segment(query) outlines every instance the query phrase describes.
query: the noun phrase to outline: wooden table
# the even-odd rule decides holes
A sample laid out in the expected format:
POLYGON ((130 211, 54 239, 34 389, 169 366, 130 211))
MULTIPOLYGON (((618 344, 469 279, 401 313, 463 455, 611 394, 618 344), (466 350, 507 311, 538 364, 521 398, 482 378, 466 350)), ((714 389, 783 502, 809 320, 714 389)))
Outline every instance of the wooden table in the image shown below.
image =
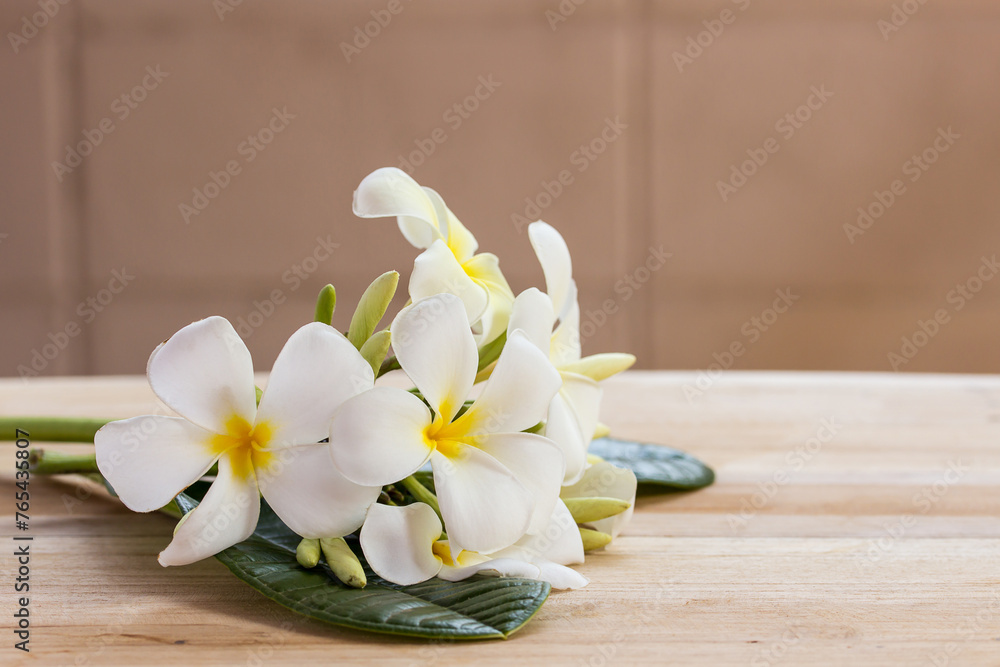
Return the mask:
MULTIPOLYGON (((439 644, 358 633, 302 619, 249 589, 213 559, 183 568, 161 568, 154 557, 170 538, 173 521, 161 515, 137 515, 75 478, 32 480, 31 655, 12 649, 13 578, 13 444, 0 445, 4 491, 2 508, 4 617, 0 664, 317 665, 329 662, 385 665, 486 664, 547 665, 712 664, 1000 664, 1000 378, 968 376, 728 372, 688 400, 683 389, 699 378, 690 372, 631 372, 606 383, 605 418, 618 436, 672 445, 701 457, 718 472, 716 485, 696 493, 640 498, 630 529, 604 552, 592 554, 580 569, 592 582, 584 590, 553 594, 536 619, 508 641, 439 644)), ((0 381, 0 414, 55 414, 125 417, 154 411, 158 406, 142 377, 0 381)))

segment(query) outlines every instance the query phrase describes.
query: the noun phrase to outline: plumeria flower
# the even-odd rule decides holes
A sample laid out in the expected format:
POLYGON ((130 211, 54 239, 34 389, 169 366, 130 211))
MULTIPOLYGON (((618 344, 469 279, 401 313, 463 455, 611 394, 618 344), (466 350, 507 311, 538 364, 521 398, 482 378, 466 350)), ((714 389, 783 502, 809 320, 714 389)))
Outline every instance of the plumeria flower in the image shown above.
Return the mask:
POLYGON ((354 195, 353 208, 355 215, 365 218, 396 217, 401 233, 414 247, 424 250, 415 260, 409 284, 409 295, 413 302, 440 293, 450 293, 462 298, 470 323, 476 326, 479 340, 485 343, 493 340, 503 332, 506 326, 514 296, 499 267, 498 257, 489 253, 476 253, 479 243, 447 207, 439 194, 430 188, 423 187, 399 168, 380 168, 363 179, 354 195))
POLYGON ((562 453, 550 440, 541 436, 520 432, 533 427, 545 416, 547 408, 560 383, 559 375, 541 352, 518 331, 508 339, 491 377, 474 403, 459 416, 477 375, 478 353, 462 302, 452 294, 441 294, 421 300, 401 311, 390 327, 392 345, 399 363, 428 404, 409 391, 380 386, 347 400, 335 414, 330 433, 330 449, 336 467, 349 479, 360 485, 387 485, 402 480, 430 461, 440 508, 453 549, 489 553, 511 545, 527 532, 542 530, 552 513, 564 474, 562 453))
POLYGON ((251 356, 246 346, 226 318, 211 317, 186 326, 154 350, 148 362, 147 376, 154 393, 181 417, 148 416, 108 423, 95 436, 98 467, 127 507, 138 512, 157 510, 204 475, 218 461, 218 474, 201 503, 179 523, 172 541, 158 556, 162 566, 187 564, 210 556, 250 537, 258 521, 261 493, 280 518, 296 533, 311 538, 343 536, 362 525, 368 506, 377 499, 381 487, 359 485, 346 480, 331 463, 325 439, 334 410, 347 398, 373 386, 374 375, 371 367, 344 336, 326 324, 310 323, 295 331, 277 357, 266 388, 257 407, 251 356))
POLYGON ((441 523, 433 509, 421 502, 402 507, 392 507, 378 504, 372 505, 360 534, 360 543, 370 566, 382 578, 401 585, 416 584, 435 576, 448 581, 460 581, 478 573, 546 580, 555 588, 578 588, 588 583, 586 578, 564 565, 583 562, 583 547, 577 527, 564 504, 560 500, 549 524, 541 534, 526 536, 515 545, 491 555, 463 550, 455 553, 449 540, 441 540, 441 523))
POLYGON ((633 513, 637 488, 637 481, 633 470, 616 466, 606 461, 597 459, 589 466, 580 480, 574 484, 563 487, 560 494, 562 499, 581 498, 614 498, 628 502, 630 506, 625 511, 610 517, 589 523, 587 527, 609 535, 613 538, 618 536, 631 519, 633 513))
POLYGON ((548 224, 540 221, 528 225, 529 237, 543 270, 548 295, 533 288, 522 293, 515 301, 508 326, 509 330, 521 329, 540 350, 547 354, 561 376, 562 386, 549 407, 544 434, 560 446, 566 461, 565 484, 576 483, 586 470, 586 453, 597 426, 601 392, 598 382, 631 366, 636 361, 632 354, 606 353, 582 358, 579 331, 579 307, 569 251, 561 235, 548 224), (558 318, 558 326, 553 329, 558 318))

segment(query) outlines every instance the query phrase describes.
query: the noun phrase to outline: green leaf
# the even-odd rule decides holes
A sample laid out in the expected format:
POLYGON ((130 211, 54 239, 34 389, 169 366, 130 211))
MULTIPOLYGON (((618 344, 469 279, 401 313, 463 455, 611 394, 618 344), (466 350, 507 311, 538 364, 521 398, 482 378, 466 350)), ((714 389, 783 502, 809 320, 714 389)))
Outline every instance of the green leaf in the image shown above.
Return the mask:
POLYGON ((347 336, 351 343, 359 350, 372 334, 385 313, 395 293, 400 275, 395 271, 389 271, 375 279, 363 294, 352 317, 347 336))
MULTIPOLYGON (((542 605, 551 590, 548 583, 526 579, 489 577, 478 575, 461 582, 448 582, 435 578, 417 585, 401 586, 382 580, 367 566, 355 537, 346 539, 364 566, 368 582, 364 590, 342 586, 325 565, 306 570, 297 563, 295 554, 300 538, 284 525, 263 500, 257 529, 249 539, 220 553, 216 557, 238 577, 262 594, 287 608, 309 617, 336 625, 381 633, 435 639, 463 640, 505 638, 525 625, 542 605)), ((176 501, 185 513, 197 506, 197 500, 185 494, 179 494, 176 501)))
POLYGON ((645 485, 652 491, 663 487, 682 490, 695 490, 712 484, 715 477, 713 470, 693 456, 679 450, 664 446, 647 444, 606 437, 593 440, 589 452, 615 465, 633 470, 640 486, 645 485))

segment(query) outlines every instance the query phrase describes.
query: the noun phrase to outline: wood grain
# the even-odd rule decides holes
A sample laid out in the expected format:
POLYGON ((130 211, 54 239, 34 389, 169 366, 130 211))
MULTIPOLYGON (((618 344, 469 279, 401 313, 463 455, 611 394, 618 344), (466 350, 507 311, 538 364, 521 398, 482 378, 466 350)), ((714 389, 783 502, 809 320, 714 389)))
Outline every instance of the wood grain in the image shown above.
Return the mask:
MULTIPOLYGON (((643 664, 1000 664, 1000 377, 807 373, 726 373, 690 402, 682 389, 697 379, 694 373, 632 372, 606 383, 605 418, 618 436, 677 446, 707 461, 719 473, 716 485, 692 494, 641 497, 630 529, 605 552, 592 554, 580 569, 592 582, 580 591, 553 594, 534 621, 507 642, 431 643, 356 633, 301 619, 249 589, 213 560, 182 568, 160 568, 154 556, 169 540, 173 522, 164 516, 132 514, 93 485, 70 478, 32 480, 31 654, 11 649, 10 619, 4 625, 0 664, 65 665, 313 665, 325 663, 399 665, 474 664, 620 665, 643 664)), ((123 417, 160 410, 142 377, 0 381, 0 414, 65 414, 123 417)), ((12 549, 4 547, 1 587, 6 591, 3 609, 14 609, 12 549)), ((12 492, 2 491, 0 537, 9 545, 14 532, 12 492)), ((13 445, 0 445, 1 484, 12 490, 13 445)))

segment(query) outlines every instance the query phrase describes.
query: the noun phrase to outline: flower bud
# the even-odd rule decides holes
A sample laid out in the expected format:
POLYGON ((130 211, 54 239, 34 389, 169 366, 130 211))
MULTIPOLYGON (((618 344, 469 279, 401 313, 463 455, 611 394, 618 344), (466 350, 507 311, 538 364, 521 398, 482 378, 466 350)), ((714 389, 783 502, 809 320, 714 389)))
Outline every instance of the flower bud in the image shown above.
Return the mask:
POLYGON ((622 499, 606 497, 580 497, 563 499, 575 522, 579 524, 597 521, 614 516, 628 509, 632 504, 622 499))
POLYGON ((338 579, 347 586, 355 588, 364 588, 368 582, 361 563, 342 537, 335 538, 322 538, 319 543, 328 565, 338 579))
POLYGON ((606 533, 601 532, 584 528, 579 528, 585 552, 598 549, 604 547, 612 541, 612 536, 606 533))
POLYGON ((310 539, 306 538, 301 540, 296 549, 296 561, 303 567, 308 569, 316 567, 318 563, 320 555, 320 541, 317 539, 310 539))

